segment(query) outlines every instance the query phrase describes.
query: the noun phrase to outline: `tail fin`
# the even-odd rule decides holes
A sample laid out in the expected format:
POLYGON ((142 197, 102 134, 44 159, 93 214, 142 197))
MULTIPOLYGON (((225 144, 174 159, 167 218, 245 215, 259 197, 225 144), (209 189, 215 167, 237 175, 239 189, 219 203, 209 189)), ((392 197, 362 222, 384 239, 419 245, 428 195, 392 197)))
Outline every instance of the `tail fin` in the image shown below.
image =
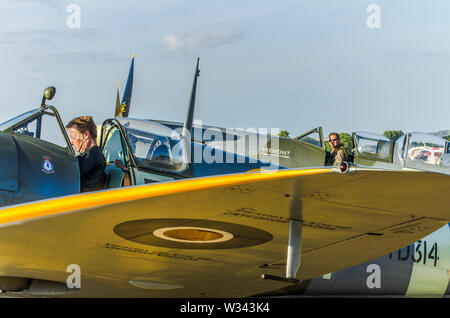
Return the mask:
POLYGON ((132 88, 133 84, 134 64, 134 60, 135 56, 133 52, 131 64, 125 89, 119 111, 119 114, 117 114, 117 104, 116 107, 116 117, 128 117, 128 116, 130 109, 131 104, 132 88))
POLYGON ((121 106, 120 101, 119 86, 119 82, 117 82, 117 93, 116 102, 115 113, 114 117, 122 117, 121 106))

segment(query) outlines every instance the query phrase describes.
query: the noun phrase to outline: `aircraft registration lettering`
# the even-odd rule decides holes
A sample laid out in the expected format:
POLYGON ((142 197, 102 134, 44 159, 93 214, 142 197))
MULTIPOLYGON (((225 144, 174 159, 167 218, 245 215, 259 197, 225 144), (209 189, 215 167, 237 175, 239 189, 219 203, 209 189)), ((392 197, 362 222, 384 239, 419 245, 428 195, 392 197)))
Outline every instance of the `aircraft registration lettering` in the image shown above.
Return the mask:
POLYGON ((103 246, 106 248, 117 250, 134 253, 164 257, 171 258, 186 260, 195 261, 213 261, 213 259, 209 258, 191 256, 168 252, 156 251, 149 250, 119 245, 117 244, 107 243, 103 246))
MULTIPOLYGON (((437 242, 433 243, 430 248, 426 240, 419 240, 416 244, 415 249, 413 247, 411 252, 411 246, 407 246, 406 248, 401 249, 397 251, 397 260, 402 261, 406 261, 411 260, 415 263, 419 263, 422 262, 425 266, 430 260, 435 268, 438 263, 439 258, 438 251, 438 246, 437 242), (402 251, 405 250, 405 253, 402 251)), ((388 258, 393 259, 393 253, 390 253, 388 258)))
MULTIPOLYGON (((224 215, 231 216, 243 217, 266 221, 272 222, 285 223, 289 223, 289 219, 284 217, 272 215, 264 213, 259 212, 252 208, 241 208, 231 211, 227 211, 223 213, 224 215)), ((302 225, 307 227, 316 228, 335 231, 336 230, 351 230, 351 227, 336 225, 320 223, 311 221, 302 220, 302 225)))

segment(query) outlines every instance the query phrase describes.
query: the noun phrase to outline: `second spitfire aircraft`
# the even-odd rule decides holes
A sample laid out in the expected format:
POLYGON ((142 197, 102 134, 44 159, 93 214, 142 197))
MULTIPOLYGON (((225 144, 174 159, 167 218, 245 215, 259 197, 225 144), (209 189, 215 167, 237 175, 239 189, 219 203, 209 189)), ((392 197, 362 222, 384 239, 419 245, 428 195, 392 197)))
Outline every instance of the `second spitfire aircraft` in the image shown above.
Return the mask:
MULTIPOLYGON (((293 141, 280 139, 278 149, 276 136, 268 136, 261 153, 245 150, 225 151, 212 144, 218 140, 196 140, 192 138, 193 120, 196 87, 199 70, 197 61, 192 92, 185 122, 177 128, 160 121, 127 118, 131 99, 131 87, 121 104, 122 117, 107 119, 101 127, 101 146, 107 160, 107 183, 104 190, 80 194, 78 162, 56 108, 45 103, 54 96, 55 89, 46 90, 41 106, 0 125, 0 161, 3 167, 0 179, 0 272, 0 290, 11 295, 53 295, 85 297, 239 297, 281 292, 292 284, 305 290, 318 285, 310 282, 326 275, 378 258, 405 247, 447 225, 450 215, 447 199, 450 182, 448 175, 448 143, 429 144, 414 133, 406 135, 403 142, 391 143, 362 133, 354 134, 357 151, 354 165, 345 164, 338 168, 322 167, 325 153, 321 129, 313 131, 319 139, 306 135, 293 141), (441 160, 430 165, 422 148, 442 146, 441 160), (118 161, 126 169, 131 186, 123 188, 125 173, 113 163, 118 161), (59 129, 62 138, 58 139, 47 131, 52 123, 59 129), (361 163, 383 161, 387 166, 383 168, 361 163), (302 155, 316 159, 301 164, 302 155), (285 144, 294 146, 289 154, 282 148, 285 144)), ((444 264, 444 256, 433 241, 427 240, 421 259, 415 253, 413 260, 428 266, 436 259, 436 266, 444 264)), ((242 134, 231 134, 238 140, 242 134)), ((414 253, 423 252, 416 247, 414 253)))
MULTIPOLYGON (((437 231, 414 243, 381 257, 337 272, 331 273, 277 290, 259 294, 259 296, 273 296, 277 295, 318 296, 344 295, 349 296, 427 296, 440 297, 450 295, 450 223, 445 225, 437 231)), ((214 147, 227 148, 227 143, 233 147, 233 151, 254 158, 292 168, 301 167, 322 166, 325 160, 325 145, 321 127, 306 132, 295 138, 279 138, 277 150, 271 148, 272 143, 269 136, 262 136, 250 131, 234 130, 209 126, 194 126, 191 131, 195 141, 214 147), (237 142, 247 138, 244 147, 236 147, 237 142)), ((353 139, 355 154, 353 161, 354 165, 383 167, 394 170, 415 169, 450 174, 449 154, 450 150, 448 141, 430 134, 412 133, 404 135, 394 142, 381 135, 363 132, 354 132, 353 139)), ((133 56, 122 104, 117 96, 116 117, 128 117, 130 105, 134 65, 134 54, 133 56)), ((163 121, 156 121, 173 129, 184 127, 182 123, 163 121)), ((195 102, 196 78, 199 74, 198 65, 191 95, 191 105, 195 102)), ((266 265, 278 268, 285 266, 285 263, 266 265)), ((247 210, 242 213, 253 214, 258 212, 252 210, 247 210)), ((433 202, 428 202, 429 208, 433 208, 433 202)))

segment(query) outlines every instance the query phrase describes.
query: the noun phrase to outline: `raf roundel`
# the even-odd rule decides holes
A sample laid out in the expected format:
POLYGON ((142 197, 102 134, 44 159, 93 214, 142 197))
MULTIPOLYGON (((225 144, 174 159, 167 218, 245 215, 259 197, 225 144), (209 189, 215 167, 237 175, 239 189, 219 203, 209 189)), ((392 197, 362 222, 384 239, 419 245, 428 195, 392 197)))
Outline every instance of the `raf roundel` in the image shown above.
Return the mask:
POLYGON ((141 219, 124 222, 119 224, 114 227, 114 232, 119 236, 127 240, 146 245, 182 249, 226 249, 241 248, 259 245, 271 241, 274 237, 269 233, 257 228, 231 223, 202 219, 141 219))

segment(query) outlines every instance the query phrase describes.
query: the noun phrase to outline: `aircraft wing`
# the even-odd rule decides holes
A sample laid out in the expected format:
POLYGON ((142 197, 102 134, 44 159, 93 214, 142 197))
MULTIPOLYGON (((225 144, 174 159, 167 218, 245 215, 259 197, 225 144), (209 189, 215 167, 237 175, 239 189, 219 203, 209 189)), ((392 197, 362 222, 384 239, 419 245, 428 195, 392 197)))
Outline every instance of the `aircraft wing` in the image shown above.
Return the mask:
POLYGON ((65 283, 71 273, 66 271, 74 264, 79 267, 81 274, 81 289, 73 296, 122 297, 238 297, 247 296, 283 287, 286 283, 260 279, 261 274, 284 276, 289 235, 289 218, 302 219, 301 267, 297 274, 297 279, 308 279, 374 259, 405 246, 436 230, 450 220, 450 207, 447 200, 450 187, 450 178, 446 175, 426 172, 369 170, 359 169, 344 175, 331 169, 290 169, 264 173, 255 172, 200 178, 115 189, 63 197, 0 209, 0 277, 21 277, 65 283))

